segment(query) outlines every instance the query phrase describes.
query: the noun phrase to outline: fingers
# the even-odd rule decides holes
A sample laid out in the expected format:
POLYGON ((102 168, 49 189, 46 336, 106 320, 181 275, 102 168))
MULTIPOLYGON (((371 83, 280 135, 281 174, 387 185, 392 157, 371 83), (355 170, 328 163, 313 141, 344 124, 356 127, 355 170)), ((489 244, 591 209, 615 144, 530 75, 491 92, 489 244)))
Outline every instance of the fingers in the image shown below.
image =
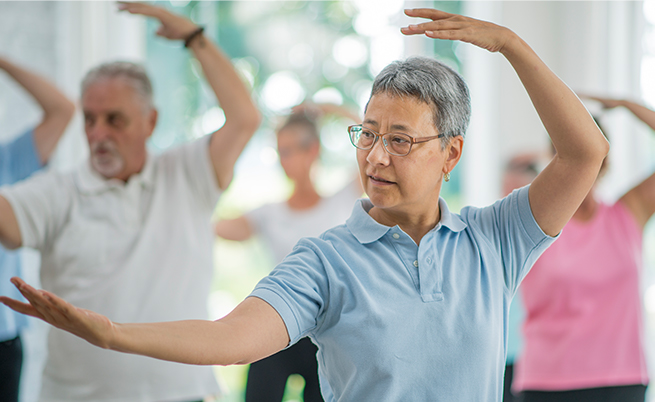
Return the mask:
POLYGON ((405 9, 404 11, 406 15, 411 17, 426 18, 434 20, 437 20, 451 17, 457 14, 452 14, 442 11, 434 9, 426 8, 415 8, 413 9, 405 9))
MULTIPOLYGON (((19 278, 12 278, 12 282, 29 302, 28 309, 23 302, 21 306, 16 304, 21 302, 12 303, 11 308, 18 307, 25 311, 24 313, 37 317, 55 326, 60 326, 66 319, 66 314, 71 312, 68 304, 61 299, 49 292, 36 289, 29 285, 19 278)), ((22 313, 23 311, 16 310, 22 313)))
POLYGON ((133 2, 125 2, 119 1, 118 6, 119 10, 126 11, 132 14, 138 14, 158 18, 161 14, 163 10, 161 8, 153 6, 148 4, 133 2))
POLYGON ((440 20, 417 24, 411 24, 406 27, 401 28, 401 32, 406 35, 424 34, 427 32, 434 32, 450 30, 451 31, 455 31, 460 29, 464 26, 461 21, 447 20, 440 20))
POLYGON ((13 310, 19 313, 27 315, 41 319, 43 319, 43 317, 32 305, 15 300, 4 296, 0 296, 0 303, 2 303, 13 310))

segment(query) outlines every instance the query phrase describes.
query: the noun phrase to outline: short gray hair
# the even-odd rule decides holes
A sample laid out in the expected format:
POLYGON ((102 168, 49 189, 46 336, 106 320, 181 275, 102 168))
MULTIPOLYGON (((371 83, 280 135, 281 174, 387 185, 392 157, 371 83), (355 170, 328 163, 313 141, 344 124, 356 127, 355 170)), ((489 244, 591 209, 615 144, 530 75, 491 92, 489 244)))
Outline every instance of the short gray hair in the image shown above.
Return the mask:
POLYGON ((434 110, 434 123, 439 133, 445 135, 442 139, 442 146, 448 145, 450 139, 460 135, 464 137, 470 118, 471 110, 469 90, 462 77, 448 66, 434 59, 423 57, 413 57, 403 61, 396 61, 385 67, 377 76, 372 87, 371 97, 379 93, 383 93, 401 97, 412 97, 431 106, 434 110))
POLYGON ((102 64, 90 70, 83 79, 81 86, 82 96, 85 93, 89 86, 99 81, 109 79, 121 79, 131 86, 137 95, 141 97, 145 105, 149 110, 154 108, 152 84, 143 66, 135 63, 122 61, 116 61, 102 64))

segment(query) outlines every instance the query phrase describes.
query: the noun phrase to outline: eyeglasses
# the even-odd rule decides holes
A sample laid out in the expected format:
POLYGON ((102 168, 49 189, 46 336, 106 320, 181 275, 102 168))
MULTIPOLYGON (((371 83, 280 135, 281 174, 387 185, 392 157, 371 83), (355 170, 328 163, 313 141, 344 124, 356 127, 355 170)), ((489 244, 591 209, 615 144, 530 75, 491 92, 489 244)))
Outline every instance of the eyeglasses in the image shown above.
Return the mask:
POLYGON ((415 138, 403 133, 394 133, 380 134, 361 125, 350 125, 348 130, 351 142, 356 148, 363 150, 368 150, 373 148, 378 138, 381 138, 384 148, 390 155, 399 156, 405 156, 409 154, 413 144, 426 142, 435 139, 444 137, 444 134, 429 137, 415 138))

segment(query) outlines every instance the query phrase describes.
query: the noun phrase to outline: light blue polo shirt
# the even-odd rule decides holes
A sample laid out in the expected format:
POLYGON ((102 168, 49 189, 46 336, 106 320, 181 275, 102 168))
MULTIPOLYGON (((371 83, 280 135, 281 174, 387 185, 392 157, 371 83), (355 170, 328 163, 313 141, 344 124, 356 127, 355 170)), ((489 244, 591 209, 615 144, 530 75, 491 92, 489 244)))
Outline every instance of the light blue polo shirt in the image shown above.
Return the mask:
MULTIPOLYGON (((14 183, 26 178, 42 167, 33 139, 33 131, 30 130, 8 144, 0 144, 0 186, 14 183)), ((0 295, 8 296, 14 298, 22 299, 21 295, 10 282, 10 278, 14 276, 21 276, 20 258, 17 251, 8 251, 0 245, 0 295)), ((27 317, 14 312, 4 305, 0 305, 0 342, 15 338, 18 334, 19 330, 27 325, 27 317)))
POLYGON ((284 321, 292 344, 307 335, 319 348, 318 357, 321 388, 326 401, 472 401, 479 402, 501 401, 506 348, 509 305, 518 285, 538 257, 555 240, 542 232, 532 215, 528 198, 529 186, 515 191, 507 197, 486 208, 465 207, 459 215, 450 212, 444 200, 440 198, 441 222, 422 238, 419 246, 397 226, 389 227, 377 223, 367 212, 373 207, 369 200, 359 200, 346 224, 330 229, 318 238, 301 239, 290 255, 259 283, 251 295, 263 299, 276 309, 284 321))

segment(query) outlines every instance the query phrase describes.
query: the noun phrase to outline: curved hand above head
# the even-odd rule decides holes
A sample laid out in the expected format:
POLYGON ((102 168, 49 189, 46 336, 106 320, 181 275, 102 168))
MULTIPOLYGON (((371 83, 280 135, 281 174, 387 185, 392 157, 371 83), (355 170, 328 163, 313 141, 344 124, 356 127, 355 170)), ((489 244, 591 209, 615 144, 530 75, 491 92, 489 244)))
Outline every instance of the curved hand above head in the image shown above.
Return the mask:
POLYGON ((481 48, 494 52, 503 52, 506 45, 512 38, 515 34, 507 28, 489 22, 449 13, 438 10, 425 8, 419 8, 405 10, 405 14, 411 17, 426 18, 433 21, 417 24, 412 24, 407 27, 401 28, 401 32, 406 35, 411 35, 424 34, 430 38, 450 40, 457 40, 475 45, 481 48))
POLYGON ((165 9, 147 4, 134 2, 119 2, 119 9, 134 14, 142 15, 158 19, 161 24, 157 31, 157 35, 173 40, 180 40, 185 39, 197 29, 197 25, 186 18, 172 13, 165 9))
POLYGON ((463 41, 491 51, 503 54, 513 67, 527 91, 538 114, 552 141, 557 153, 555 157, 533 182, 530 189, 530 203, 534 217, 543 231, 550 235, 557 235, 576 211, 593 185, 598 174, 602 162, 610 147, 584 106, 573 92, 561 81, 523 40, 511 30, 489 22, 430 9, 415 9, 404 11, 408 16, 429 19, 433 21, 402 27, 402 32, 407 35, 423 34, 432 38, 463 41))
POLYGON ((582 98, 584 98, 599 102, 604 109, 612 109, 623 105, 627 102, 625 100, 598 96, 579 93, 577 94, 582 98))
MULTIPOLYGON (((625 206, 626 205, 643 229, 655 213, 655 173, 653 173, 627 192, 619 199, 625 206)), ((621 99, 585 94, 580 94, 580 97, 596 101, 602 104, 604 109, 613 109, 619 107, 623 107, 648 126, 655 131, 655 111, 645 106, 639 102, 626 99, 621 99)))
POLYGON ((645 106, 638 101, 628 100, 630 99, 604 97, 587 94, 579 94, 580 97, 599 102, 604 109, 613 109, 619 107, 623 107, 632 113, 633 115, 646 124, 652 129, 655 130, 655 111, 645 106))
POLYGON ((244 84, 234 68, 229 58, 213 43, 203 35, 194 35, 192 41, 190 37, 199 27, 185 17, 175 14, 163 8, 141 3, 119 2, 119 8, 132 14, 136 14, 158 19, 161 24, 156 34, 172 40, 190 40, 186 45, 200 63, 206 79, 213 91, 220 106, 224 111, 226 122, 222 127, 213 133, 210 143, 210 156, 213 164, 219 189, 226 189, 233 177, 234 166, 239 156, 258 127, 261 119, 258 110, 251 97, 249 90, 244 84))

